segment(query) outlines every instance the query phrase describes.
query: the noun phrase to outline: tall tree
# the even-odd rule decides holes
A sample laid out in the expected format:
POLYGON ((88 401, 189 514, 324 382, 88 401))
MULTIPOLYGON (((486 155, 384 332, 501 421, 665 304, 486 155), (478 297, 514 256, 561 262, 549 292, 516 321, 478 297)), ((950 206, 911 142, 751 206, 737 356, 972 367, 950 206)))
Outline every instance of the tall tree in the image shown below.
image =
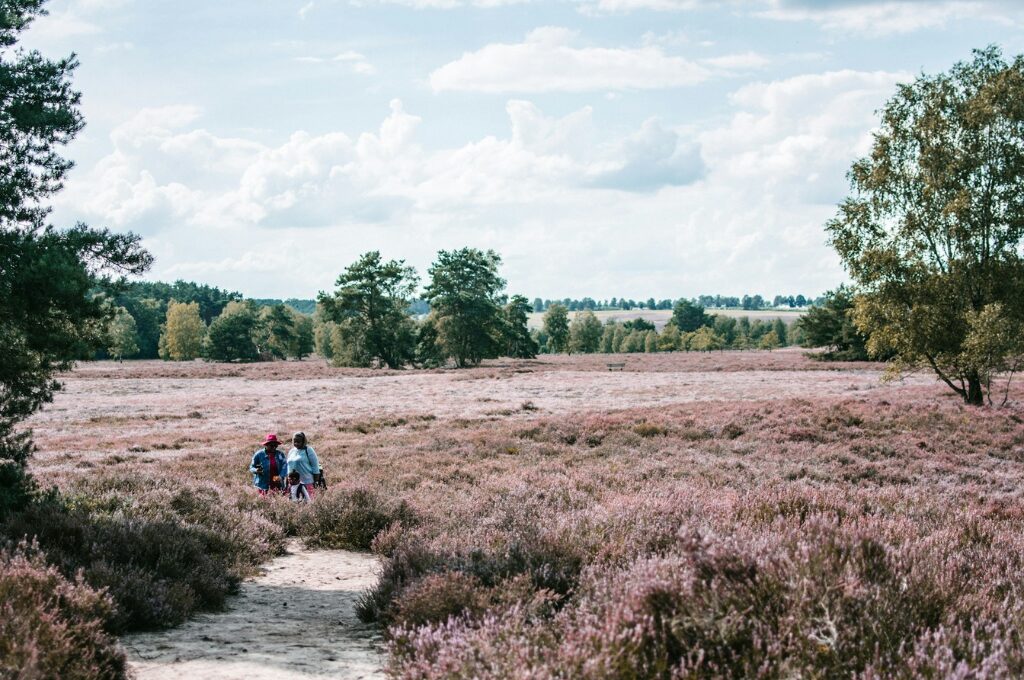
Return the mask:
POLYGON ((810 307, 797 323, 803 334, 802 344, 806 347, 826 347, 825 358, 843 360, 865 360, 869 359, 866 347, 868 337, 853 323, 854 295, 851 287, 841 286, 835 290, 826 292, 823 304, 810 307))
POLYGON ((561 353, 569 351, 569 331, 568 308, 559 302, 550 306, 543 316, 543 328, 548 337, 547 348, 550 353, 561 353))
POLYGON ((118 306, 108 326, 108 334, 107 351, 110 357, 118 361, 134 356, 140 351, 136 339, 136 324, 134 319, 126 309, 118 306))
MULTIPOLYGON (((205 354, 208 359, 229 362, 235 361, 248 362, 260 360, 260 348, 257 342, 262 338, 265 342, 270 336, 261 329, 261 318, 253 301, 229 302, 220 315, 214 319, 209 328, 205 354)), ((169 309, 168 316, 168 335, 171 326, 169 309)), ((196 308, 195 317, 202 324, 196 308)), ((196 329, 192 320, 192 329, 196 329)))
POLYGON ((703 326, 709 326, 713 324, 713 318, 706 314, 703 306, 694 303, 685 299, 679 299, 673 307, 673 312, 671 320, 681 332, 692 332, 703 326))
POLYGON ((60 147, 71 141, 82 126, 78 95, 70 81, 77 62, 73 56, 53 61, 36 52, 15 48, 20 34, 42 11, 42 0, 5 0, 0 3, 0 345, 4 355, 0 365, 0 517, 28 500, 31 486, 24 467, 32 448, 30 433, 17 425, 49 401, 60 385, 54 378, 57 372, 68 369, 83 348, 96 350, 104 345, 106 327, 114 310, 96 290, 114 290, 123 275, 142 273, 151 263, 151 256, 141 248, 137 235, 115 234, 81 224, 62 230, 46 224, 51 196, 59 190, 72 163, 61 156, 60 147))
POLYGON ((948 73, 919 76, 913 83, 901 86, 885 106, 870 156, 854 162, 849 175, 853 191, 827 226, 831 241, 859 290, 854 321, 869 335, 869 352, 894 351, 896 367, 927 366, 968 404, 984 404, 986 360, 1002 362, 1006 357, 980 358, 970 351, 972 333, 984 332, 975 323, 996 308, 1017 336, 1024 332, 1024 260, 1021 255, 1024 215, 1024 56, 1007 63, 995 46, 974 53, 972 61, 955 64, 948 73))
POLYGON ((367 365, 375 360, 391 368, 399 368, 413 360, 415 353, 415 326, 407 313, 419 280, 414 270, 401 260, 383 261, 378 250, 363 255, 340 275, 336 281, 337 289, 333 294, 320 293, 318 297, 323 318, 338 323, 347 339, 346 344, 360 347, 361 351, 351 354, 353 365, 367 365))
POLYGON ((177 361, 190 361, 201 355, 206 334, 206 327, 199 313, 199 307, 197 303, 180 303, 172 300, 168 306, 165 325, 160 340, 160 357, 166 360, 177 361))
POLYGON ((576 315, 569 327, 569 351, 576 353, 594 353, 600 351, 603 331, 603 327, 594 313, 589 310, 576 315))
POLYGON ((301 360, 315 351, 314 325, 313 317, 309 314, 299 312, 294 310, 289 310, 293 320, 294 336, 288 350, 288 356, 301 360))
POLYGON ((772 329, 775 333, 779 343, 779 346, 786 346, 788 344, 788 329, 786 323, 780 318, 776 318, 772 323, 772 329))
POLYGON ((256 335, 257 345, 260 350, 260 354, 277 359, 283 359, 287 357, 291 348, 295 344, 296 334, 295 322, 287 307, 282 303, 264 307, 259 311, 256 335))
POLYGON ((528 299, 521 295, 513 295, 503 309, 504 323, 503 335, 505 356, 517 358, 535 358, 539 350, 538 344, 531 335, 528 326, 528 319, 532 306, 528 299))
POLYGON ((451 251, 440 251, 429 271, 431 281, 424 294, 435 313, 435 324, 437 342, 443 354, 454 359, 458 367, 478 364, 482 359, 497 356, 501 350, 502 309, 499 297, 506 282, 497 274, 502 258, 492 250, 485 251, 469 248, 451 251))

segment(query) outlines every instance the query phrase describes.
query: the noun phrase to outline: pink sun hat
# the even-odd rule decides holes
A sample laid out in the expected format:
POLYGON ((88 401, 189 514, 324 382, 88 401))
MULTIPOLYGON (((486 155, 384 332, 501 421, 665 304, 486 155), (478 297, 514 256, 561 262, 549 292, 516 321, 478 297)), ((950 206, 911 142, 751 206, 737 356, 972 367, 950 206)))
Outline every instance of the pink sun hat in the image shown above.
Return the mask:
POLYGON ((277 437, 275 433, 270 433, 266 435, 266 436, 263 442, 264 446, 270 443, 281 444, 277 437))

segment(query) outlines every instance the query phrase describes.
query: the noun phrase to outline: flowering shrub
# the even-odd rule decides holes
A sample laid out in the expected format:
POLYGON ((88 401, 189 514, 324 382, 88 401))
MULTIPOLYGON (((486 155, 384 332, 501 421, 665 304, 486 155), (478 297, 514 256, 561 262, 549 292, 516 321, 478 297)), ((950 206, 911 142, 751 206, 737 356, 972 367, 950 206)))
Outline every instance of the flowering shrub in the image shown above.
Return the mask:
POLYGON ((113 603, 107 595, 86 585, 81 578, 67 579, 55 568, 47 565, 37 549, 23 544, 17 548, 0 551, 0 678, 73 678, 87 680, 112 680, 127 677, 125 659, 114 638, 105 628, 113 612, 113 603))
POLYGON ((365 488, 332 488, 317 495, 316 501, 303 508, 296 521, 296 530, 310 547, 368 550, 376 536, 397 522, 412 523, 413 517, 410 509, 405 503, 386 503, 379 495, 365 488))
MULTIPOLYGON (((834 366, 780 352, 637 356, 627 376, 607 373, 603 356, 564 357, 457 372, 349 372, 309 364, 232 367, 237 380, 215 366, 90 365, 69 389, 101 394, 81 414, 62 412, 67 424, 37 424, 36 437, 49 452, 36 457, 40 477, 60 484, 70 519, 24 517, 18 531, 37 535, 50 560, 69 576, 80 566, 88 582, 109 586, 120 611, 151 612, 120 626, 179 620, 182 612, 217 604, 235 580, 294 536, 323 547, 371 548, 384 558, 379 584, 360 601, 359 615, 384 627, 391 647, 390 671, 399 678, 1023 677, 1024 661, 1024 408, 968 409, 922 379, 881 386, 869 365, 834 366), (263 432, 265 417, 233 394, 270 394, 280 379, 314 379, 303 400, 279 409, 307 429, 334 485, 305 508, 279 498, 259 498, 247 485, 252 432, 263 432), (125 386, 156 369, 179 382, 200 371, 184 394, 211 391, 203 418, 109 416, 125 386), (199 565, 195 580, 165 569, 154 551, 120 549, 142 540, 199 565), (87 459, 72 448, 83 430, 99 433, 96 445, 108 458, 87 459), (161 473, 169 457, 179 472, 172 480, 161 473)), ((170 397, 160 393, 159 409, 171 410, 170 397)), ((195 407, 182 401, 179 416, 195 407)))
POLYGON ((78 493, 62 497, 54 495, 10 517, 0 531, 13 538, 28 537, 35 539, 48 560, 68 576, 78 573, 93 587, 106 588, 116 605, 109 624, 117 631, 166 627, 180 623, 196 610, 221 607, 227 595, 235 591, 241 578, 273 552, 283 539, 282 531, 257 515, 221 506, 217 490, 188 487, 172 490, 155 479, 148 482, 111 477, 91 479, 80 486, 78 493))

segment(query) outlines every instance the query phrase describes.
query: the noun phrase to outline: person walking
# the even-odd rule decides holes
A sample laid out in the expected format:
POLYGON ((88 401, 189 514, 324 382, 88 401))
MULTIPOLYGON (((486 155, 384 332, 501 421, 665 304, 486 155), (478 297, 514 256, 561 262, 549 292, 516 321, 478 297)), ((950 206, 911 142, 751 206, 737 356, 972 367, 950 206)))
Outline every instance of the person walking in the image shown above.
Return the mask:
POLYGON ((311 499, 314 494, 314 484, 320 481, 322 473, 315 450, 307 442, 304 432, 295 432, 292 441, 293 445, 287 456, 287 471, 289 475, 296 471, 299 475, 300 482, 306 489, 311 499))
POLYGON ((277 449, 280 443, 275 433, 270 433, 266 436, 261 448, 253 454, 249 470, 254 475, 253 483, 262 497, 269 494, 283 492, 287 461, 285 455, 277 449))

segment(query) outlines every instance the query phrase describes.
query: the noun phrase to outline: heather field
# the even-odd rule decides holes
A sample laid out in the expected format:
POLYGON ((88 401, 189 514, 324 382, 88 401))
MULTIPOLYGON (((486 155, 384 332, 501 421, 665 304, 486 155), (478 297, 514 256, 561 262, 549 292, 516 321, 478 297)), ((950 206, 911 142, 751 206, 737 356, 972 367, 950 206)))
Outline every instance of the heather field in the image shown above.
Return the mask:
MULTIPOLYGON (((90 559, 74 558, 90 584, 110 586, 124 632, 173 625, 196 610, 216 609, 244 578, 296 536, 310 548, 372 550, 384 560, 380 579, 359 603, 359 616, 384 632, 389 673, 399 678, 1018 677, 1024 674, 1024 411, 1018 391, 1007 408, 968 409, 926 374, 883 385, 877 365, 814 362, 796 351, 629 355, 623 372, 607 372, 603 355, 494 362, 470 370, 378 371, 331 368, 318 361, 238 365, 148 362, 86 364, 67 376, 57 401, 31 421, 39 447, 31 468, 43 483, 60 485, 75 512, 88 512, 122 528, 98 533, 90 559), (306 509, 253 497, 245 467, 261 435, 305 430, 324 463, 332 489, 306 509), (128 555, 111 568, 118 538, 158 520, 164 529, 146 535, 174 552, 166 527, 194 528, 221 562, 200 564, 187 583, 155 557, 144 575, 128 555), (130 571, 146 597, 123 585, 130 571)), ((42 550, 63 548, 69 529, 62 518, 37 517, 42 550)))

